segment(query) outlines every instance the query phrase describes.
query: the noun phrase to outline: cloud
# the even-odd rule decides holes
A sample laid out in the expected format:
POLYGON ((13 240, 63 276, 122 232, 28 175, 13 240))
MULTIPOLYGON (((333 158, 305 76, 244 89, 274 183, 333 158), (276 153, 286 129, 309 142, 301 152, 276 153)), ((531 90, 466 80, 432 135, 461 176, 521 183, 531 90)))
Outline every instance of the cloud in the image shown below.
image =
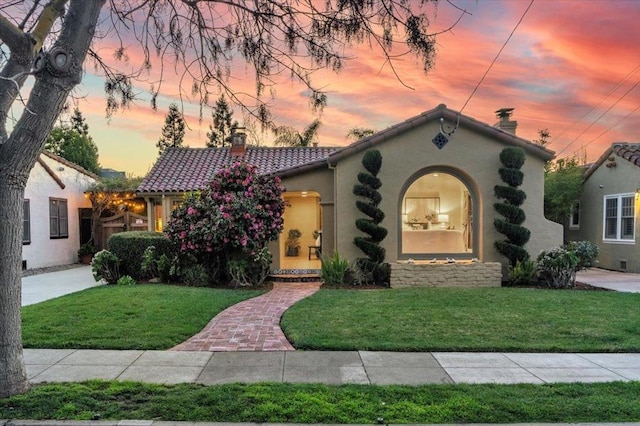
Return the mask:
MULTIPOLYGON (((536 139, 538 130, 547 128, 551 133, 551 148, 568 156, 584 145, 591 160, 595 159, 614 141, 640 141, 640 111, 633 112, 640 104, 640 86, 631 89, 640 78, 640 1, 539 1, 534 4, 481 84, 480 80, 529 4, 529 0, 496 0, 492 1, 456 0, 455 4, 468 11, 453 29, 437 36, 437 53, 433 69, 425 75, 416 59, 396 49, 390 64, 375 47, 364 44, 344 51, 352 57, 338 74, 324 70, 312 74, 312 81, 329 93, 328 104, 321 115, 320 141, 322 145, 346 145, 345 135, 352 127, 366 127, 380 130, 444 103, 451 109, 460 110, 467 103, 462 113, 491 124, 496 121, 494 111, 502 107, 515 107, 513 119, 519 122, 518 135, 530 139, 536 139)), ((150 84, 159 79, 160 67, 156 64, 137 87, 144 99, 136 106, 113 117, 110 125, 105 124, 102 85, 100 78, 88 76, 80 92, 87 97, 81 107, 87 117, 94 137, 98 142, 103 165, 143 174, 157 155, 156 143, 170 101, 182 102, 190 129, 185 140, 191 146, 203 146, 210 119, 210 110, 205 108, 201 123, 196 95, 190 94, 190 84, 183 84, 170 63, 164 69, 163 95, 155 112, 147 105, 150 84)), ((316 117, 309 107, 306 87, 284 75, 276 75, 265 97, 272 109, 277 124, 291 125, 300 131, 316 117)), ((231 68, 230 84, 245 99, 256 92, 251 66, 237 61, 231 68)), ((434 9, 433 31, 449 28, 458 18, 460 11, 443 2, 434 9)), ((142 59, 132 40, 129 51, 131 68, 142 59)), ((219 95, 213 86, 209 100, 212 104, 219 95)), ((241 118, 240 110, 236 109, 234 117, 241 118)))

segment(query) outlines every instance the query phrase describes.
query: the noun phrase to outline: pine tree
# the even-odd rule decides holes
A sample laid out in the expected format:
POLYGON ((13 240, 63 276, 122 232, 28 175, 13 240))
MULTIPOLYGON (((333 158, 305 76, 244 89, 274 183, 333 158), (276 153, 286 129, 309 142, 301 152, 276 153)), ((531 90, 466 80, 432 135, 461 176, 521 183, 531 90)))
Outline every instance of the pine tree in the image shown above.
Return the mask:
POLYGON ((183 115, 179 110, 177 104, 173 103, 169 107, 169 111, 165 119, 165 123, 162 129, 162 135, 156 145, 159 150, 159 155, 162 155, 167 148, 174 147, 183 147, 183 140, 185 132, 185 125, 183 115))
POLYGON ((79 133, 80 135, 90 137, 88 133, 89 128, 81 112, 78 107, 76 107, 70 120, 72 129, 79 133))
POLYGON ((529 258, 529 254, 524 248, 530 237, 530 230, 522 226, 526 218, 524 211, 520 207, 526 198, 526 193, 517 188, 523 183, 524 173, 520 170, 525 161, 525 153, 523 149, 518 147, 507 147, 500 154, 500 160, 503 165, 499 170, 500 178, 509 186, 495 186, 494 190, 496 198, 505 200, 501 203, 495 203, 494 208, 504 219, 498 218, 494 220, 494 226, 501 234, 505 235, 506 240, 495 241, 495 248, 503 255, 508 258, 511 266, 515 266, 517 261, 522 261, 529 258))
POLYGON ((213 124, 209 126, 211 131, 207 133, 207 147, 222 147, 231 145, 229 138, 233 131, 235 129, 239 127, 238 121, 233 122, 233 111, 229 106, 223 95, 217 101, 215 106, 212 111, 213 124))

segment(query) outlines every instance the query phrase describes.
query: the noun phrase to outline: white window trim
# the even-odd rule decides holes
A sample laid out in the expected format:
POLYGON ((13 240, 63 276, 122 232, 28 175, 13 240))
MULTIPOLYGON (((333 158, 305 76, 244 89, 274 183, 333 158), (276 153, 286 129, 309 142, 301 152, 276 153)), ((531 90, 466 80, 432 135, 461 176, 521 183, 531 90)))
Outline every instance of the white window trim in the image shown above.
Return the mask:
POLYGON ((569 218, 569 229, 576 230, 580 229, 580 222, 582 214, 581 207, 581 202, 579 201, 574 204, 572 211, 569 218), (577 224, 573 222, 575 216, 574 214, 577 209, 578 215, 578 219, 577 224))
POLYGON ((610 243, 631 245, 635 245, 636 235, 636 223, 637 219, 636 214, 637 209, 634 208, 634 221, 633 238, 629 239, 621 239, 620 237, 622 214, 622 198, 631 197, 634 202, 634 207, 636 202, 635 193, 624 193, 620 194, 615 194, 605 195, 603 198, 602 221, 603 228, 602 229, 602 241, 606 243, 610 243), (614 198, 618 199, 616 233, 619 238, 606 238, 606 200, 614 198))

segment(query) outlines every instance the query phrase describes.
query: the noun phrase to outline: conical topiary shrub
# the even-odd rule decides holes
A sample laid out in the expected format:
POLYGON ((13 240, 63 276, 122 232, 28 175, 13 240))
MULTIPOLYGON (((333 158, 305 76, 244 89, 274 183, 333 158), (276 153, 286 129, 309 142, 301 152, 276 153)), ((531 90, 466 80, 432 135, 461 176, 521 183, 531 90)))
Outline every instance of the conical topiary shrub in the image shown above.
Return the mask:
POLYGON ((494 208, 504 219, 497 218, 493 221, 497 231, 506 236, 506 240, 495 241, 495 248, 508 259, 511 266, 515 266, 516 262, 525 260, 529 258, 528 252, 523 248, 530 238, 530 231, 522 225, 527 217, 520 207, 526 199, 526 194, 518 188, 522 183, 524 175, 521 169, 525 161, 525 153, 523 149, 516 147, 507 147, 500 153, 500 160, 503 165, 499 170, 500 178, 509 186, 495 186, 494 190, 496 198, 503 199, 503 203, 495 203, 494 208))
POLYGON ((364 198, 368 201, 356 200, 356 207, 369 218, 358 218, 355 223, 357 228, 368 236, 359 236, 354 238, 354 244, 361 249, 367 258, 359 259, 358 263, 363 271, 372 274, 372 280, 379 284, 388 283, 389 267, 384 263, 385 257, 385 250, 379 244, 387 236, 387 229, 379 225, 383 220, 385 216, 378 206, 382 198, 378 190, 382 185, 380 180, 377 176, 382 164, 382 156, 378 150, 370 150, 364 154, 362 164, 367 172, 360 172, 357 176, 359 183, 354 186, 353 194, 364 198))

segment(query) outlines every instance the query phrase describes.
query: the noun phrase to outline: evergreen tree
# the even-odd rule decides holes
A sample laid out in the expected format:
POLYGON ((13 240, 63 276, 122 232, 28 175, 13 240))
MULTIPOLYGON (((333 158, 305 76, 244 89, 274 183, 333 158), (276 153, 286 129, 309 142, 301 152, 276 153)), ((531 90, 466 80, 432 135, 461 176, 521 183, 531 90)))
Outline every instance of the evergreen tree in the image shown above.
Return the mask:
POLYGON ((505 200, 501 203, 495 203, 494 208, 505 219, 495 218, 494 225, 501 234, 505 235, 506 240, 495 241, 495 248, 503 255, 508 258, 511 266, 515 266, 517 261, 522 261, 529 258, 528 252, 523 248, 530 238, 530 231, 521 225, 526 219, 525 213, 520 207, 526 198, 526 193, 518 188, 522 183, 524 175, 520 169, 525 161, 525 153, 523 149, 518 147, 507 147, 500 154, 500 160, 504 166, 499 169, 500 178, 509 186, 495 186, 494 190, 496 198, 505 200))
POLYGON ((354 238, 354 244, 363 251, 367 258, 359 259, 358 264, 367 275, 371 274, 371 280, 378 284, 388 283, 389 267, 384 262, 386 253, 384 248, 379 246, 387 234, 387 229, 379 225, 383 221, 385 214, 378 206, 382 199, 378 190, 382 184, 377 175, 381 167, 382 157, 378 150, 371 150, 364 153, 362 163, 367 172, 360 172, 357 176, 359 184, 354 185, 353 192, 356 196, 364 197, 367 201, 356 200, 356 207, 369 218, 356 219, 355 225, 359 230, 368 235, 367 237, 358 236, 354 238))
POLYGON ((89 128, 80 110, 76 107, 71 117, 71 125, 72 129, 76 131, 81 135, 86 136, 90 138, 88 131, 89 128))
POLYGON ((156 145, 159 150, 159 155, 162 155, 167 148, 174 147, 183 147, 183 140, 185 132, 185 125, 183 115, 179 110, 177 104, 173 103, 169 106, 169 111, 165 119, 165 123, 162 129, 162 135, 156 145))
POLYGON ((230 146, 231 144, 229 137, 233 132, 233 130, 239 127, 238 121, 233 121, 233 111, 229 106, 223 95, 217 101, 212 113, 213 123, 210 127, 210 132, 207 133, 207 138, 206 147, 219 147, 230 146))

